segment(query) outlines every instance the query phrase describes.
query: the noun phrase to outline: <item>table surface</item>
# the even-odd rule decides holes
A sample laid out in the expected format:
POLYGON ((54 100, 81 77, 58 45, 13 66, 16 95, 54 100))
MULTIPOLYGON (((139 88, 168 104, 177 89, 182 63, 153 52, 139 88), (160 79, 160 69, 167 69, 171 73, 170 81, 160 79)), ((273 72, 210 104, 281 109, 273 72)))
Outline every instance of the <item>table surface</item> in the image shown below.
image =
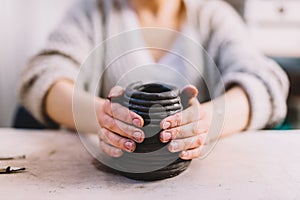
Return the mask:
POLYGON ((9 166, 27 167, 27 172, 15 174, 0 174, 0 199, 79 199, 191 199, 296 199, 300 199, 300 131, 271 131, 249 132, 239 134, 222 139, 205 159, 194 160, 188 170, 176 177, 162 181, 148 182, 134 181, 118 175, 99 170, 93 158, 84 148, 77 134, 64 131, 41 131, 5 129, 0 129, 0 156, 10 156, 26 154, 26 160, 0 161, 0 167, 9 166))

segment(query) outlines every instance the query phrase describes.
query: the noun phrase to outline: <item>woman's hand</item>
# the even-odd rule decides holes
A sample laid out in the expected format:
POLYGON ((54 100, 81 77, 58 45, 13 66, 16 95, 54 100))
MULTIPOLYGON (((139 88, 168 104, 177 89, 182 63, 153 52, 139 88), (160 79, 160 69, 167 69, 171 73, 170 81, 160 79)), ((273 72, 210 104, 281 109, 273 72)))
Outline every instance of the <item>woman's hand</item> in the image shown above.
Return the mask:
POLYGON ((164 143, 171 141, 168 148, 170 152, 181 152, 180 157, 185 160, 196 158, 201 156, 201 145, 203 145, 209 128, 209 124, 205 114, 197 98, 198 90, 193 86, 188 86, 182 90, 183 101, 187 102, 189 107, 183 111, 174 115, 168 117, 163 120, 160 125, 163 130, 160 135, 160 140, 164 143))
POLYGON ((118 86, 117 87, 112 88, 109 95, 107 100, 104 100, 100 107, 97 114, 99 123, 101 127, 99 135, 100 142, 100 146, 104 152, 108 155, 112 157, 119 157, 123 154, 123 150, 128 152, 132 152, 135 150, 136 146, 135 142, 139 143, 143 142, 145 136, 143 132, 139 128, 143 127, 143 121, 142 117, 131 111, 127 108, 123 106, 118 103, 114 103, 108 99, 115 98, 120 96, 124 93, 124 89, 118 86))

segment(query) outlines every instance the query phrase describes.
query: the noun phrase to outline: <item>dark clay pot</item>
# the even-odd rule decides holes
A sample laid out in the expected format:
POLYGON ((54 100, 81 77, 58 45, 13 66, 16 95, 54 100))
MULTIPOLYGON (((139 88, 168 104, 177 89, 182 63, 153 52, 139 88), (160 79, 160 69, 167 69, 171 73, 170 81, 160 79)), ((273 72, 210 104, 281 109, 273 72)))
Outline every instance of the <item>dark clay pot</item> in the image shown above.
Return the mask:
POLYGON ((142 129, 145 134, 145 138, 144 142, 140 144, 136 144, 136 149, 134 154, 128 153, 124 153, 120 159, 124 169, 131 168, 141 165, 154 165, 160 166, 159 164, 164 163, 169 160, 171 164, 158 170, 144 173, 129 173, 120 171, 121 174, 132 179, 150 181, 163 179, 173 177, 187 169, 191 161, 186 161, 179 158, 177 153, 170 153, 167 149, 167 144, 162 143, 159 138, 161 130, 160 125, 161 120, 170 115, 172 115, 182 111, 182 107, 179 89, 173 86, 158 83, 144 84, 141 82, 137 83, 134 83, 128 86, 122 99, 124 100, 118 102, 127 107, 134 112, 140 115, 144 120, 144 126, 142 129), (147 154, 147 157, 142 153, 149 153, 151 151, 151 155, 147 154), (160 149, 159 153, 155 152, 160 149))

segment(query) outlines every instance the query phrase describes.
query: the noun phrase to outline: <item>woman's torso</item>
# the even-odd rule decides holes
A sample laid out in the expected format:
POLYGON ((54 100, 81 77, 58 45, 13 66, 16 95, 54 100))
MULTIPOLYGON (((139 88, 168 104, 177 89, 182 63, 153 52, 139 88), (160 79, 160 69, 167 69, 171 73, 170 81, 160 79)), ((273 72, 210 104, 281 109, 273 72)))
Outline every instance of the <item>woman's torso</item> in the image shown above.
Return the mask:
MULTIPOLYGON (((139 81, 148 82, 161 82, 173 85, 182 88, 186 85, 190 84, 194 85, 202 91, 206 91, 205 82, 202 77, 205 76, 204 63, 204 52, 200 42, 200 36, 196 26, 192 21, 193 13, 188 9, 186 19, 180 27, 180 31, 160 28, 145 28, 141 29, 138 18, 136 14, 126 1, 117 1, 119 9, 113 9, 106 17, 105 35, 109 38, 106 42, 105 47, 105 51, 106 69, 103 77, 101 91, 101 96, 107 96, 110 89, 115 85, 120 85, 124 87, 133 82, 139 81), (155 49, 162 52, 160 59, 156 60, 148 49, 155 49), (174 38, 172 45, 166 46, 163 41, 170 37, 174 38), (144 41, 146 36, 154 38, 152 45, 144 41)), ((202 99, 207 99, 207 92, 202 92, 202 99)))

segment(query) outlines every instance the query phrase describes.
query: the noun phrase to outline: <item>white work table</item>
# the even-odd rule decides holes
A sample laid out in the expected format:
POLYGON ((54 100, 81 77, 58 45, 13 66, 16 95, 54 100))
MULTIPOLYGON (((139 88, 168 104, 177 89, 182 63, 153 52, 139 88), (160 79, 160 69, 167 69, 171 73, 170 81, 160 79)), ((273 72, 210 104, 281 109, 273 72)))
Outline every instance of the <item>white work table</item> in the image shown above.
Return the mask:
POLYGON ((77 134, 63 131, 29 131, 9 129, 0 129, 0 156, 26 155, 26 160, 0 161, 0 168, 5 166, 26 167, 27 172, 12 174, 0 174, 0 200, 31 199, 59 199, 64 200, 73 199, 129 199, 133 200, 138 199, 142 200, 147 199, 155 200, 162 199, 221 199, 238 199, 249 199, 253 200, 260 199, 300 199, 300 131, 270 131, 248 132, 228 137, 221 140, 208 157, 202 160, 194 160, 187 171, 174 178, 153 182, 134 181, 118 175, 99 170, 93 158, 84 148, 77 134))

